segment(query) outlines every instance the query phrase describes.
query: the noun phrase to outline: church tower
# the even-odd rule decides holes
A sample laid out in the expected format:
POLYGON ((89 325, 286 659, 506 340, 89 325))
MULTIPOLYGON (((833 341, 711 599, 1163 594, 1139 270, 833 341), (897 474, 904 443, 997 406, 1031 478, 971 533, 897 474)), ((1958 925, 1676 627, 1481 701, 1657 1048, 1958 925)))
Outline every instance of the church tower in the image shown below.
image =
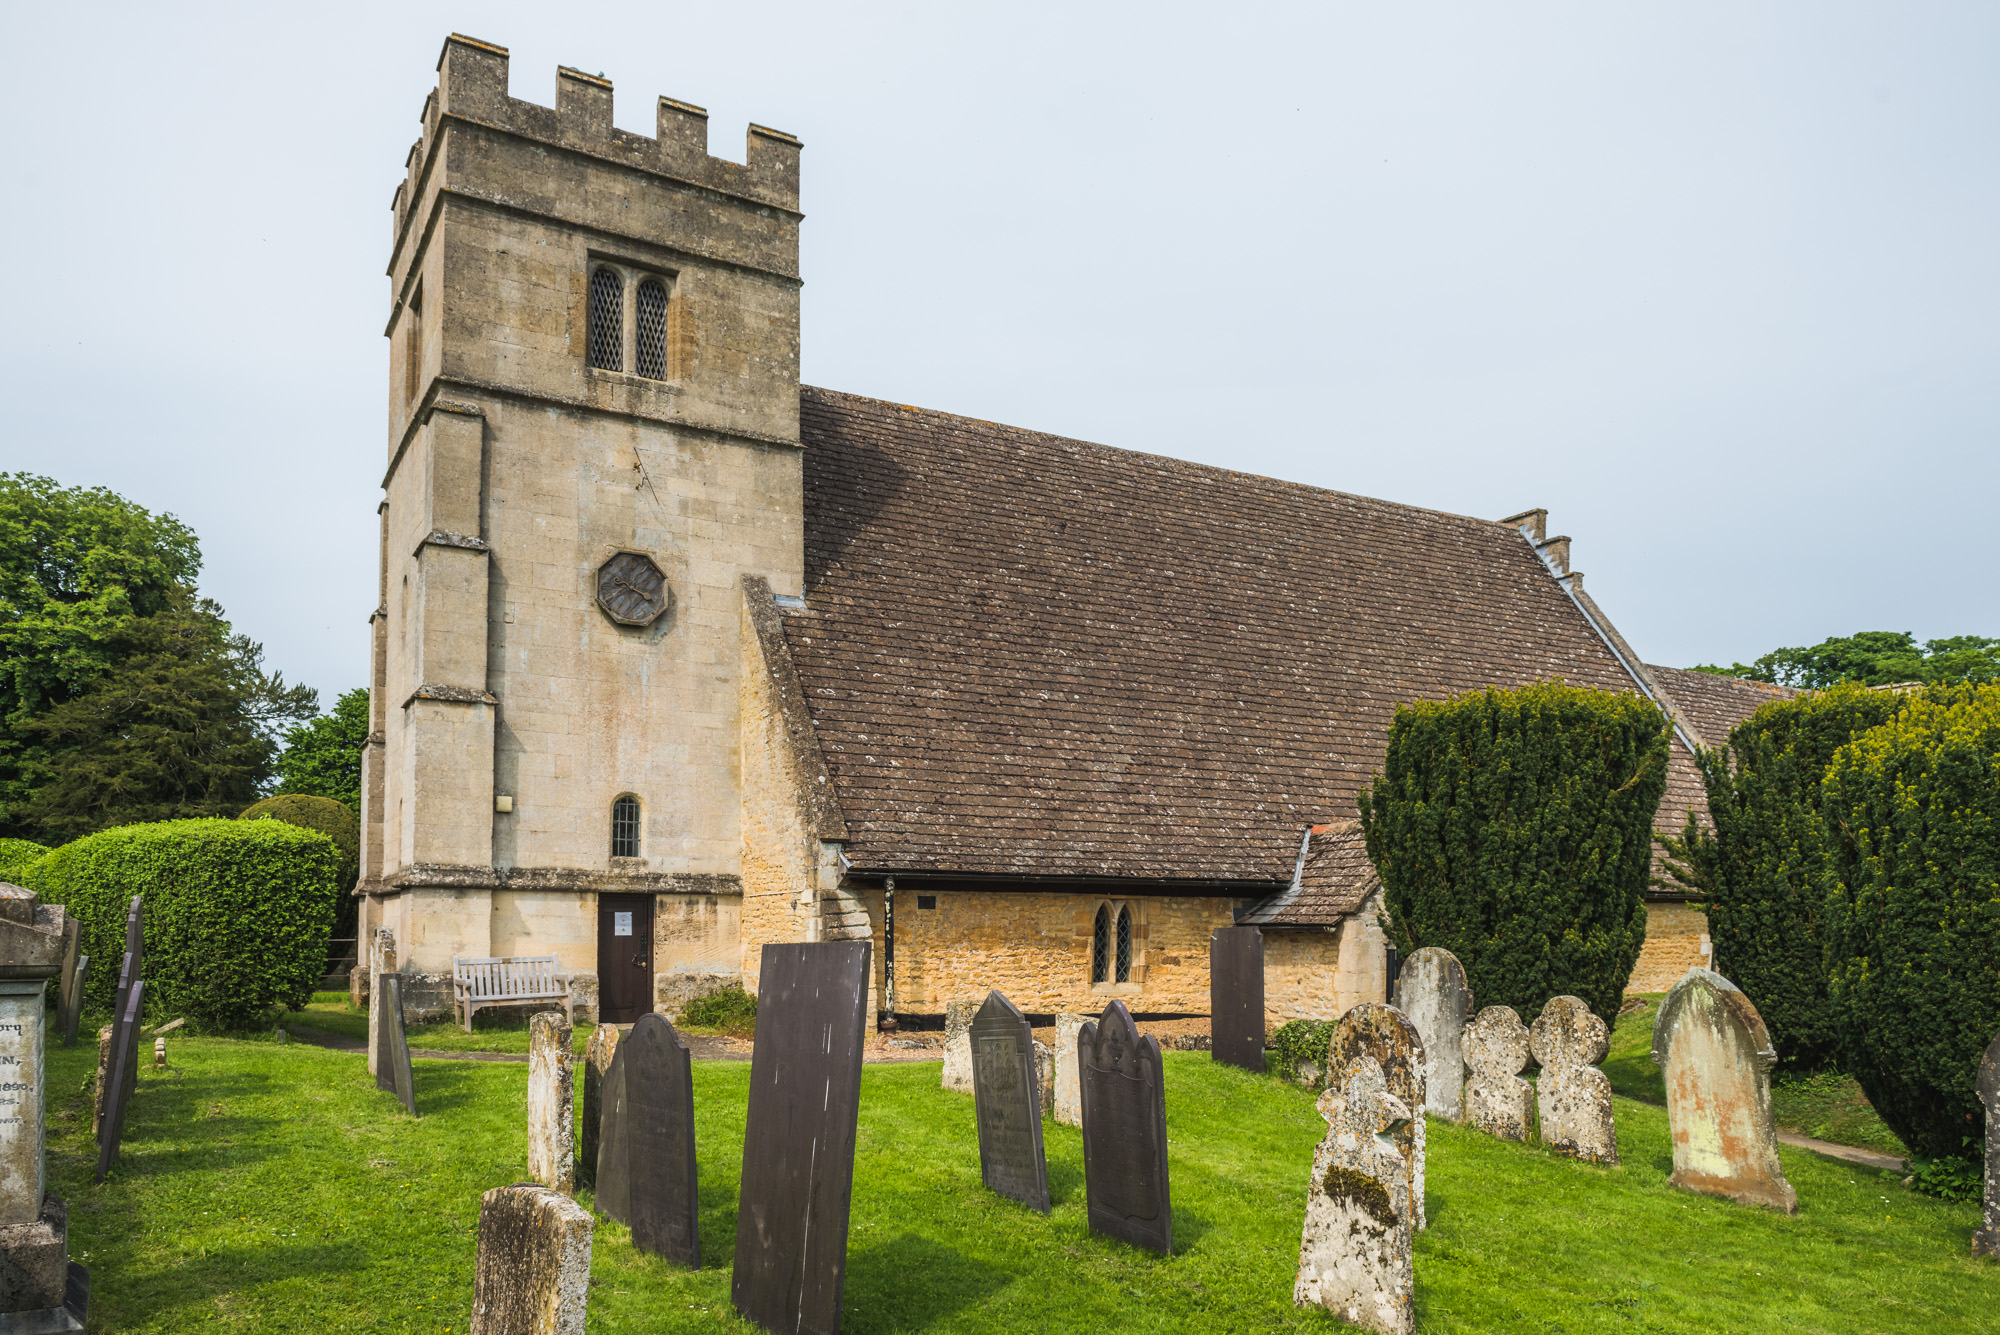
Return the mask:
POLYGON ((373 733, 365 754, 362 935, 391 927, 411 995, 427 1008, 448 1006, 453 958, 554 954, 586 1003, 599 988, 605 1019, 636 1019, 669 977, 735 973, 741 888, 737 716, 743 578, 760 576, 783 599, 802 593, 803 504, 799 425, 798 140, 753 124, 744 165, 708 156, 706 113, 663 96, 654 138, 614 129, 609 81, 562 67, 554 109, 510 98, 506 50, 457 35, 447 39, 395 203, 388 277, 389 400, 378 606, 373 616, 373 733))

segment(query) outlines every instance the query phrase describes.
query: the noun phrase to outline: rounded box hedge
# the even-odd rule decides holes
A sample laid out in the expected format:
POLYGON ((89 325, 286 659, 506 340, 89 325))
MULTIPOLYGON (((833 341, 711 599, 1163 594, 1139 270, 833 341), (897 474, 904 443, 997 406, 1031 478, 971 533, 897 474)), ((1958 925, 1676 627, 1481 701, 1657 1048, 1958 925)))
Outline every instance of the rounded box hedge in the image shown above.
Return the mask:
POLYGON ((87 1005, 109 1008, 123 954, 126 914, 131 896, 143 895, 147 1011, 154 1016, 183 1016, 209 1027, 232 1029, 259 1026, 275 1007, 303 1007, 324 970, 327 940, 334 918, 342 851, 324 834, 279 820, 190 819, 113 828, 66 844, 34 864, 32 886, 46 902, 63 904, 80 923, 82 949, 93 961, 86 982, 87 1005))

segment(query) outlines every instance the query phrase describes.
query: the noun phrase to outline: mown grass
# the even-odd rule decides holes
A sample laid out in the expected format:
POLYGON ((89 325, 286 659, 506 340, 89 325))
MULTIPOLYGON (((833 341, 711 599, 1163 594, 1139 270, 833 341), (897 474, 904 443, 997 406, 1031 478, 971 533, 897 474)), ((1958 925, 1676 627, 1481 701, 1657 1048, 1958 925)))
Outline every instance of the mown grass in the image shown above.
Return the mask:
MULTIPOLYGON (((1780 1130, 1900 1157, 1908 1153, 1898 1138, 1880 1119, 1853 1078, 1834 1071, 1811 1075, 1778 1075, 1772 1087, 1774 1120, 1780 1130)), ((1602 1064, 1616 1094, 1664 1105, 1666 1095, 1662 1073, 1651 1059, 1652 1031, 1664 993, 1626 999, 1645 1003, 1642 1007, 1620 1016, 1611 1036, 1609 1055, 1602 1064)))
MULTIPOLYGON (((470 1034, 453 1020, 407 1024, 405 1033, 412 1051, 526 1053, 530 1044, 525 1013, 518 1011, 507 1013, 480 1012, 474 1015, 474 1029, 470 1034)), ((288 1027, 302 1027, 365 1041, 367 1037, 368 1015, 365 1009, 352 1006, 345 992, 316 992, 305 1009, 288 1012, 280 1023, 288 1027)), ((594 1026, 582 1019, 575 1021, 573 1043, 576 1051, 582 1051, 594 1026)))
MULTIPOLYGON (((525 1176, 525 1065, 415 1060, 420 1119, 374 1089, 359 1058, 303 1045, 198 1037, 169 1042, 175 1070, 141 1073, 120 1167, 102 1188, 90 1185, 86 1045, 51 1054, 52 1187, 70 1201, 74 1253, 93 1268, 93 1328, 106 1331, 464 1332, 469 1314, 479 1193, 525 1176)), ((1802 1203, 1796 1219, 1673 1191, 1664 1113, 1620 1099, 1621 1169, 1593 1169, 1435 1121, 1430 1126, 1429 1230, 1416 1245, 1421 1330, 1923 1332, 2000 1329, 1992 1295, 2000 1270, 1968 1256, 1977 1208, 1923 1199, 1889 1179, 1802 1152, 1780 1151, 1802 1203)), ((1073 1128, 1045 1124, 1054 1212, 1045 1219, 981 1188, 971 1099, 939 1090, 936 1063, 865 1068, 843 1329, 849 1332, 1134 1331, 1337 1331, 1344 1326, 1290 1304, 1308 1163, 1324 1127, 1306 1091, 1216 1065, 1201 1053, 1166 1056, 1177 1254, 1161 1258, 1092 1236, 1085 1227, 1080 1137, 1073 1128)), ((704 1266, 689 1273, 633 1251, 624 1228, 602 1221, 595 1238, 589 1331, 747 1331, 728 1301, 749 1064, 695 1064, 704 1266)))

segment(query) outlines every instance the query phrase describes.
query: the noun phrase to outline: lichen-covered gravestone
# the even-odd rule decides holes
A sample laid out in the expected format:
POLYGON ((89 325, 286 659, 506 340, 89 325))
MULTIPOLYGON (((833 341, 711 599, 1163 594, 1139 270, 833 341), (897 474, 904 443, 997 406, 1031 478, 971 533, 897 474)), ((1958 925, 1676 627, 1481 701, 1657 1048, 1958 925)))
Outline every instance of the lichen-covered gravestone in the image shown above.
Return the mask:
POLYGON ((642 1015, 616 1050, 603 1084, 601 1147, 591 1166, 597 1183, 596 1204, 608 1217, 630 1226, 634 1247, 696 1269, 700 1264, 699 1205, 690 1052, 669 1021, 656 1012, 642 1015))
POLYGON ((544 1186, 568 1194, 574 1191, 575 1146, 572 1024, 566 1011, 538 1012, 530 1018, 529 1080, 528 1085, 528 1166, 531 1177, 544 1186))
POLYGON ((971 1036, 977 1128, 983 1183, 990 1190, 1018 1201, 1045 1214, 1050 1210, 1033 1042, 1027 1019, 1005 996, 996 990, 991 992, 972 1022, 971 1036))
POLYGON ((1057 1016, 1057 1040, 1054 1056, 1054 1074, 1052 1082, 1053 1117, 1058 1123, 1080 1127, 1082 1122, 1078 1059, 1078 1038, 1087 1019, 1083 1015, 1063 1013, 1057 1016))
POLYGON ((1525 1143, 1533 1130, 1534 1088, 1518 1075, 1530 1057, 1530 1033, 1511 1007, 1494 1005, 1481 1010, 1465 1029, 1460 1041, 1464 1063, 1470 1070, 1462 1095, 1465 1119, 1471 1126, 1497 1137, 1525 1143))
POLYGON ((1542 1069, 1537 1085, 1537 1101, 1542 1144, 1558 1152, 1599 1164, 1618 1165, 1610 1080, 1594 1065, 1608 1053, 1608 1028, 1579 997, 1559 995, 1548 1002, 1530 1030, 1530 1050, 1542 1069))
POLYGON ((2000 1258, 2000 1037, 1996 1037, 1985 1052, 1977 1075, 1977 1089, 1986 1112, 1985 1150, 1984 1209, 1983 1227, 1974 1232, 1971 1247, 1973 1254, 2000 1258))
POLYGON ((1662 1003, 1653 1032, 1652 1058, 1664 1074, 1673 1152, 1672 1186, 1796 1214, 1796 1193, 1783 1175, 1778 1156, 1769 1075, 1778 1058, 1759 1014, 1749 998, 1720 974, 1696 967, 1683 976, 1662 1003))
POLYGON ((945 1044, 941 1078, 941 1088, 969 1094, 974 1092, 970 1026, 980 1007, 979 1000, 947 1000, 945 1012, 945 1044))
POLYGON ((1172 1213, 1166 1142, 1163 1068, 1157 1039, 1140 1035, 1124 1004, 1113 999, 1097 1021, 1084 1024, 1078 1039, 1087 1214, 1090 1230, 1163 1254, 1172 1251, 1172 1213))
POLYGON ((1474 1000, 1461 963, 1451 952, 1438 947, 1423 947, 1402 963, 1395 986, 1394 1003, 1415 1025, 1423 1041, 1425 1053, 1425 1112, 1455 1121, 1463 1120, 1462 1093, 1464 1068, 1460 1042, 1474 1000))
POLYGON ((491 1190, 482 1195, 478 1232, 474 1304, 469 1335, 584 1335, 594 1218, 563 1193, 535 1184, 518 1184, 491 1190))
POLYGON ((1053 1113, 1054 1051, 1047 1045, 1038 1041, 1032 1043, 1036 1073, 1039 1114, 1045 1116, 1053 1113))
POLYGON ((1426 1053, 1422 1037, 1407 1016, 1390 1005, 1370 1002, 1350 1008, 1338 1023, 1329 1045, 1326 1079, 1327 1088, 1340 1090, 1365 1061, 1373 1060, 1381 1071, 1388 1092, 1412 1112, 1397 1130, 1393 1140, 1406 1165, 1412 1227, 1423 1230, 1427 1225, 1424 1197, 1425 1181, 1426 1132, 1422 1110, 1427 1100, 1424 1079, 1426 1053))
POLYGON ((1406 1335, 1413 1330, 1412 1202, 1408 1164, 1396 1143, 1398 1134, 1418 1113, 1388 1091, 1382 1068, 1370 1057, 1355 1062, 1342 1085, 1328 1087, 1316 1105, 1329 1128, 1313 1159, 1294 1297, 1295 1305, 1320 1307, 1361 1328, 1391 1335, 1406 1335))
POLYGON ((599 1138, 604 1109, 603 1084, 619 1046, 620 1032, 614 1024, 600 1023, 594 1028, 582 1058, 583 1077, 582 1122, 579 1133, 578 1179, 580 1183, 594 1182, 599 1150, 599 1138))

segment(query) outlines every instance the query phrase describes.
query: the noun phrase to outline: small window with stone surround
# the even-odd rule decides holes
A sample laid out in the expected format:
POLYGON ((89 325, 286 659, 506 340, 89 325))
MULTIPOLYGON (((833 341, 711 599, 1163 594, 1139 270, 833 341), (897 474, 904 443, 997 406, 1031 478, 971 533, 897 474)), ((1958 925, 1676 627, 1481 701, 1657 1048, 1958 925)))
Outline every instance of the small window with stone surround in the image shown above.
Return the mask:
POLYGON ((1094 987, 1130 983, 1135 953, 1135 920, 1133 906, 1106 900, 1099 904, 1093 918, 1091 948, 1090 982, 1094 987))
POLYGON ((589 282, 587 339, 588 363, 592 368, 614 371, 624 370, 624 279, 619 272, 607 266, 600 266, 593 271, 589 282))
POLYGON ((636 858, 640 856, 640 804, 636 797, 624 794, 614 801, 612 813, 611 857, 616 858, 636 858))
POLYGON ((636 291, 636 372, 641 377, 663 380, 668 378, 668 293, 665 284, 657 278, 649 277, 639 282, 636 291))

